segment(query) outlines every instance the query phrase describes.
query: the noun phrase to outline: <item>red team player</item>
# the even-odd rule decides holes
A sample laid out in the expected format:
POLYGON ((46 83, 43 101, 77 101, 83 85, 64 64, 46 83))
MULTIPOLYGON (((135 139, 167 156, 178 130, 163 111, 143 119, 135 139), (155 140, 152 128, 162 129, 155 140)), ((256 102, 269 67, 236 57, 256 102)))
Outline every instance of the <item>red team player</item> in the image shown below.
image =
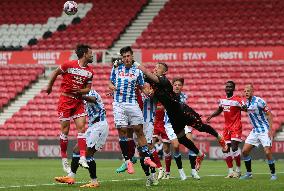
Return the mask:
MULTIPOLYGON (((169 175, 170 171, 171 161, 172 159, 171 152, 165 152, 165 150, 169 151, 171 149, 167 149, 167 148, 170 143, 170 141, 166 133, 165 126, 164 118, 165 116, 165 110, 163 106, 160 102, 157 102, 157 105, 155 113, 154 126, 153 141, 154 143, 158 142, 158 138, 159 136, 162 140, 162 141, 164 144, 163 148, 164 152, 165 162, 166 170, 165 174, 163 178, 169 178, 169 176, 167 177, 165 176, 169 175)), ((159 173, 158 179, 162 178, 163 174, 159 173)))
POLYGON ((67 159, 67 155, 68 135, 70 127, 70 120, 73 119, 75 123, 78 133, 77 137, 79 150, 80 150, 80 158, 79 162, 82 167, 88 168, 85 155, 86 155, 86 141, 84 133, 85 133, 86 115, 83 102, 82 95, 86 94, 90 91, 93 75, 93 69, 87 64, 93 62, 93 59, 91 47, 87 45, 78 45, 76 49, 76 53, 79 60, 69 61, 63 64, 54 71, 51 76, 47 89, 47 93, 50 94, 52 91, 52 87, 58 75, 62 75, 63 79, 62 80, 60 91, 61 92, 58 104, 58 113, 61 127, 60 142, 61 153, 63 169, 69 174, 70 170, 67 159))
POLYGON ((223 132, 223 136, 229 148, 225 151, 223 151, 225 160, 227 164, 229 170, 227 178, 239 178, 241 174, 241 170, 240 165, 241 167, 240 151, 238 146, 242 141, 241 136, 242 138, 241 110, 245 109, 245 104, 242 98, 237 96, 233 95, 235 88, 235 83, 232 81, 228 81, 225 86, 226 97, 219 100, 219 107, 209 118, 208 116, 207 122, 209 122, 211 118, 215 117, 224 112, 225 126, 223 132), (235 159, 237 167, 235 173, 233 170, 233 158, 235 159), (232 148, 232 153, 230 152, 230 148, 232 148))

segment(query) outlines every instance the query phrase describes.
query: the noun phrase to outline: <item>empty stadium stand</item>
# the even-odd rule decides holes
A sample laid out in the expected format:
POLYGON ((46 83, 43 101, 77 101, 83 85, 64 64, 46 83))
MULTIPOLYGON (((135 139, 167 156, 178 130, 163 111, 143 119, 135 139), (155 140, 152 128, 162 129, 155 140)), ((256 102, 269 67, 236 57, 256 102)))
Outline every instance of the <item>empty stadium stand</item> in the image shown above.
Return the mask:
MULTIPOLYGON (((235 62, 210 62, 202 63, 198 62, 194 63, 174 63, 170 64, 169 78, 171 79, 176 76, 181 76, 185 78, 185 91, 189 96, 189 105, 201 114, 205 118, 218 108, 217 100, 225 95, 224 89, 224 85, 227 80, 233 80, 237 83, 235 95, 242 95, 244 85, 248 83, 253 83, 255 87, 255 94, 264 98, 267 102, 272 111, 274 117, 273 134, 284 120, 284 100, 283 96, 284 86, 282 80, 284 77, 283 61, 269 61, 235 62)), ((0 128, 0 136, 45 136, 43 137, 57 136, 59 132, 59 124, 57 116, 57 101, 59 94, 60 79, 55 84, 52 94, 48 96, 44 91, 39 94, 11 118, 0 128)), ((110 135, 118 135, 114 127, 112 109, 112 98, 105 95, 108 91, 107 86, 111 67, 106 65, 95 65, 95 75, 93 83, 93 88, 97 90, 101 95, 104 101, 107 112, 108 121, 110 125, 110 135)), ((211 120, 211 125, 219 131, 223 129, 224 119, 220 116, 211 120)), ((243 135, 247 136, 251 128, 247 116, 244 114, 242 119, 243 123, 243 135)), ((204 133, 193 131, 197 138, 202 139, 213 139, 213 137, 204 133)), ((76 136, 76 131, 73 126, 70 133, 71 136, 76 136)))
POLYGON ((92 2, 93 6, 92 8, 82 20, 81 19, 80 25, 69 25, 65 31, 58 31, 53 33, 51 38, 40 40, 38 44, 30 47, 26 47, 26 49, 37 50, 44 50, 48 49, 53 50, 59 50, 63 49, 67 50, 74 49, 77 43, 87 43, 91 45, 94 49, 106 49, 110 47, 114 41, 119 38, 119 36, 136 16, 141 9, 143 5, 145 5, 147 1, 145 0, 138 1, 134 0, 114 0, 98 0, 94 1, 87 1, 92 2))
POLYGON ((282 24, 284 20, 282 12, 284 6, 284 2, 280 0, 271 1, 261 0, 246 0, 230 1, 218 0, 214 1, 206 0, 170 0, 155 18, 153 21, 137 40, 133 46, 137 48, 175 48, 226 47, 264 46, 284 45, 284 27, 282 24))
POLYGON ((39 75, 43 73, 44 69, 45 68, 41 65, 24 65, 26 66, 20 65, 5 65, 0 67, 0 89, 1 93, 0 98, 0 111, 3 106, 7 104, 19 94, 34 81, 38 78, 39 75))

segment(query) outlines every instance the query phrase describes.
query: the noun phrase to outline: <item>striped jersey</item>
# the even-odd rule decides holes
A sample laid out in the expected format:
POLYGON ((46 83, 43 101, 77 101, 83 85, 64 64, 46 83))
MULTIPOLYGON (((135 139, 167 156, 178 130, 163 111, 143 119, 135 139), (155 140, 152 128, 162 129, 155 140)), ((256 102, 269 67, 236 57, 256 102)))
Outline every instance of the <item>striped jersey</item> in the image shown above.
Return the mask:
POLYGON ((115 68, 113 66, 111 73, 110 79, 113 84, 115 85, 116 89, 113 96, 114 96, 114 101, 116 102, 137 103, 136 95, 135 90, 136 85, 143 86, 145 82, 144 79, 142 71, 140 70, 136 67, 132 65, 132 67, 128 68, 126 68, 124 64, 122 64, 115 68))
POLYGON ((219 107, 220 107, 223 109, 225 121, 225 129, 229 129, 233 130, 240 129, 242 128, 241 117, 241 109, 244 104, 245 106, 245 104, 242 98, 238 96, 233 96, 230 98, 226 98, 228 97, 222 98, 220 99, 218 105, 219 103, 219 107))
POLYGON ((94 122, 102 121, 106 120, 106 113, 103 102, 101 96, 94 90, 90 90, 90 92, 85 96, 95 97, 96 99, 96 103, 93 103, 85 101, 84 100, 85 104, 85 109, 88 116, 88 126, 91 127, 94 122))
MULTIPOLYGON (((188 98, 188 97, 185 93, 181 92, 179 96, 180 100, 179 99, 180 103, 186 103, 186 102, 188 98)), ((171 124, 168 116, 166 112, 165 113, 164 119, 165 125, 167 124, 170 125, 171 124)))
POLYGON ((148 97, 144 95, 142 95, 143 103, 143 112, 144 122, 154 122, 154 118, 156 109, 156 105, 153 99, 153 98, 148 97))
POLYGON ((247 107, 248 115, 251 123, 253 127, 253 132, 256 133, 261 133, 268 132, 270 127, 269 128, 269 124, 266 114, 269 110, 269 109, 265 101, 259 97, 255 96, 253 96, 250 102, 249 99, 246 103, 247 107))

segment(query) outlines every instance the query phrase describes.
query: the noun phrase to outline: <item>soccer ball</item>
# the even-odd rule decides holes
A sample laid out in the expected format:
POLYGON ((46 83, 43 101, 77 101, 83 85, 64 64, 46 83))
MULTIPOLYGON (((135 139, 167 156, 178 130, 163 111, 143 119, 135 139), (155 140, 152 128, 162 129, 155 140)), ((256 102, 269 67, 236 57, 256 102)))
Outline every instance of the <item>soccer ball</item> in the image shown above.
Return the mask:
POLYGON ((72 15, 76 14, 78 10, 78 6, 76 2, 74 1, 66 1, 64 4, 64 9, 63 7, 64 12, 68 15, 72 15))

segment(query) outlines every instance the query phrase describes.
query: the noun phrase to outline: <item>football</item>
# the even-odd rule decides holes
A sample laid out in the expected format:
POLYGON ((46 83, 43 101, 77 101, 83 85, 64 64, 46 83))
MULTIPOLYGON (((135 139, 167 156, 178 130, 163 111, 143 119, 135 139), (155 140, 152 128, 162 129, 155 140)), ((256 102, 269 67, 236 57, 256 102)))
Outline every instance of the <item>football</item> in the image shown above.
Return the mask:
POLYGON ((69 15, 74 15, 76 14, 78 10, 78 6, 76 2, 74 1, 66 1, 64 4, 64 5, 63 9, 66 14, 69 15))

